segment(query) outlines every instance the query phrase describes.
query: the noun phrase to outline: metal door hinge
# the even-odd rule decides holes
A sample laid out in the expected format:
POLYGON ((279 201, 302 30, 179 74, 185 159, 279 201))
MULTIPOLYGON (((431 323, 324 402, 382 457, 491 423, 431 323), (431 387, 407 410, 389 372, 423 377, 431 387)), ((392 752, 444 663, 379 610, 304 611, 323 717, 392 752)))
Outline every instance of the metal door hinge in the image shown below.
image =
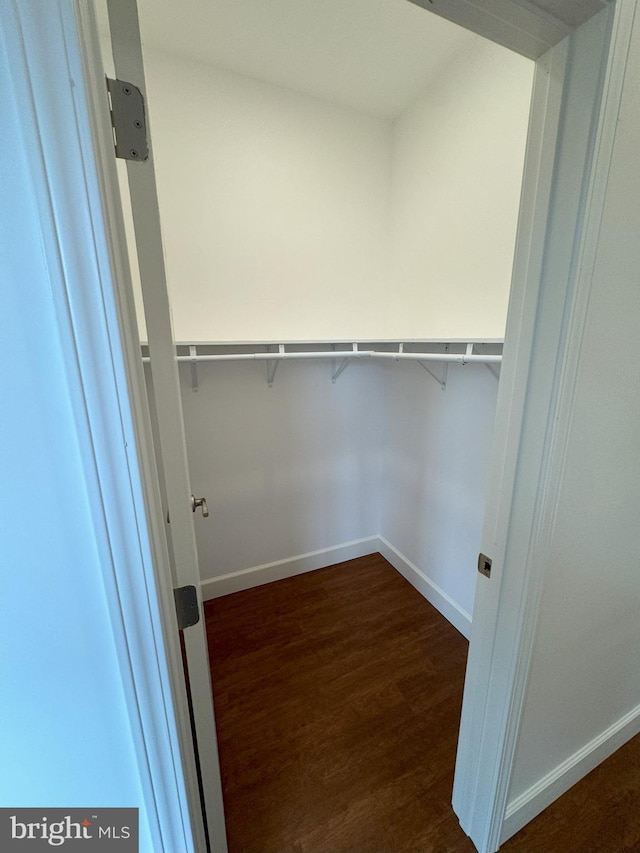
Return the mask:
POLYGON ((149 153, 147 138, 144 101, 141 91, 134 85, 125 81, 107 78, 107 86, 110 97, 111 119, 114 132, 114 139, 116 156, 123 159, 141 161, 148 159, 149 153))
POLYGON ((491 574, 492 559, 481 553, 480 553, 478 557, 478 571, 482 574, 489 578, 491 574))
POLYGON ((199 623, 200 615, 196 587, 192 585, 189 585, 178 588, 174 588, 174 594, 178 624, 180 631, 199 623))

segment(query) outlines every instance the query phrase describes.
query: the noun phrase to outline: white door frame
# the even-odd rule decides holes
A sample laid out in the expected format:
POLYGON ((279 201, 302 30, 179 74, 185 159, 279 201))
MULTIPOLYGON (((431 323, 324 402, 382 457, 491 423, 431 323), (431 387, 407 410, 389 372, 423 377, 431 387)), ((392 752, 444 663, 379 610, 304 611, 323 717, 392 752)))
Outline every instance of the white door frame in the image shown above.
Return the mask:
MULTIPOLYGON (((46 262, 78 437, 82 445, 82 468, 104 587, 104 600, 111 619, 142 794, 141 808, 155 851, 204 851, 197 839, 199 802, 188 785, 195 771, 185 690, 174 676, 181 661, 165 539, 159 524, 159 493, 149 432, 135 315, 129 303, 127 256, 112 252, 111 235, 121 236, 120 200, 109 193, 103 170, 110 157, 98 148, 96 92, 87 87, 86 55, 99 56, 94 42, 95 32, 88 5, 60 0, 39 4, 9 0, 0 6, 0 20, 11 73, 2 86, 19 105, 17 130, 31 163, 30 183, 22 190, 31 197, 40 223, 41 245, 25 247, 25 251, 41 252, 46 262), (80 50, 83 39, 93 46, 89 53, 80 50)), ((24 310, 29 312, 29 282, 24 281, 24 310)))
MULTIPOLYGON (((159 441, 164 487, 171 524, 169 529, 175 586, 195 585, 201 621, 183 632, 184 646, 190 676, 189 685, 199 764, 200 792, 204 803, 207 834, 212 853, 225 853, 227 846, 212 689, 193 513, 189 500, 191 493, 181 395, 165 269, 160 214, 156 185, 152 136, 148 114, 149 158, 145 163, 126 161, 151 367, 156 430, 159 441)), ((141 90, 146 100, 146 83, 136 0, 107 0, 114 63, 117 77, 133 83, 141 90)))
POLYGON ((619 0, 582 27, 598 25, 597 45, 581 59, 592 78, 592 99, 584 105, 585 135, 568 157, 562 146, 561 129, 578 31, 538 60, 508 321, 497 410, 492 469, 482 548, 493 560, 492 577, 478 579, 460 733, 453 802, 461 824, 481 853, 490 853, 579 778, 568 773, 566 779, 547 780, 519 813, 507 799, 527 685, 548 542, 559 485, 557 461, 564 453, 579 343, 585 320, 591 269, 598 238, 636 0, 619 0), (555 191, 561 192, 561 235, 553 234, 554 198, 555 191), (558 163, 562 154, 572 160, 558 189, 558 163))
MULTIPOLYGON (((556 145, 566 46, 560 46, 538 63, 538 79, 528 155, 528 197, 521 214, 517 265, 525 283, 514 290, 501 382, 502 403, 497 424, 497 446, 503 448, 496 456, 490 516, 492 526, 491 541, 484 546, 494 557, 493 578, 480 584, 470 652, 471 668, 479 667, 467 682, 461 735, 455 804, 463 826, 481 851, 497 850, 504 823, 508 785, 534 630, 538 563, 528 558, 511 566, 508 574, 503 572, 507 547, 513 545, 511 507, 521 452, 522 431, 528 398, 529 376, 536 351, 535 329, 549 200, 553 186, 553 159, 556 145)), ((605 95, 595 148, 597 155, 580 188, 586 193, 581 202, 581 262, 587 262, 602 204, 601 189, 615 122, 611 120, 620 92, 630 18, 635 10, 636 0, 617 0, 613 30, 613 45, 604 85, 605 95)), ((116 267, 116 289, 127 291, 129 286, 122 225, 113 176, 109 171, 105 129, 98 115, 100 81, 95 59, 96 43, 88 25, 82 24, 86 72, 93 105, 91 124, 102 175, 102 191, 113 253, 120 260, 116 267)), ((121 307, 120 321, 130 375, 136 374, 126 390, 138 410, 144 391, 139 372, 139 358, 132 329, 131 297, 120 293, 121 307)), ((536 477, 535 499, 548 483, 544 461, 548 458, 549 446, 543 442, 541 458, 532 467, 536 477)), ((161 526, 151 510, 158 505, 157 496, 147 494, 149 525, 161 552, 161 526)), ((182 702, 180 684, 182 673, 176 654, 171 658, 174 701, 182 702)), ((194 778, 189 766, 190 732, 181 724, 180 739, 188 777, 194 778)), ((148 424, 136 431, 141 456, 151 457, 148 424)), ((533 502, 528 519, 528 529, 517 533, 529 541, 542 511, 533 502)), ((542 420, 547 424, 559 396, 555 381, 547 398, 542 420)), ((165 615, 173 606, 170 585, 165 582, 158 590, 165 615)), ((568 354, 561 348, 550 356, 552 375, 566 364, 568 354)), ((199 804, 192 783, 188 789, 192 816, 196 814, 199 804)), ((152 473, 145 477, 145 491, 152 494, 157 485, 152 473)), ((86 20, 83 0, 75 0, 79 21, 86 20)), ((147 458, 149 471, 154 471, 153 459, 147 458)), ((160 557, 155 569, 161 574, 160 557)))
MULTIPOLYGON (((147 463, 143 471, 151 538, 162 561, 158 568, 166 581, 162 593, 164 609, 175 612, 173 586, 195 585, 201 621, 182 633, 190 677, 191 713, 181 714, 180 729, 192 828, 197 852, 226 853, 226 835, 209 664, 192 509, 189 503, 190 487, 179 383, 166 281, 152 149, 146 162, 127 162, 127 167, 153 375, 154 394, 164 480, 170 518, 171 560, 167 543, 168 533, 159 495, 158 461, 152 438, 126 240, 103 63, 93 5, 85 0, 73 0, 78 25, 91 129, 104 207, 107 239, 115 273, 113 279, 118 304, 126 362, 130 379, 130 393, 135 402, 138 446, 147 463), (195 751, 191 714, 197 740, 195 751)), ((146 92, 136 5, 135 0, 108 2, 110 23, 117 36, 112 39, 116 75, 146 92)), ((170 664, 174 690, 183 709, 188 703, 185 685, 184 668, 175 633, 170 664)))

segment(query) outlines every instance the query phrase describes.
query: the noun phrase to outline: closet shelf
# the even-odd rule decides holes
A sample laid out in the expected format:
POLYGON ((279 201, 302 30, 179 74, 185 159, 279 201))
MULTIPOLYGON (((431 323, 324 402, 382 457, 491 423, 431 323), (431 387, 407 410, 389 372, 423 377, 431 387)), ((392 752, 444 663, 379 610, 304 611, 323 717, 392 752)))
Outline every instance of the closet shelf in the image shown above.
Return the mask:
MULTIPOLYGON (((254 360, 267 362, 267 383, 272 386, 279 361, 287 360, 332 360, 332 382, 336 380, 353 359, 374 359, 399 361, 413 361, 421 364, 444 390, 446 386, 446 367, 451 363, 462 365, 471 364, 480 364, 488 366, 496 377, 494 365, 499 365, 502 360, 502 341, 476 341, 467 343, 434 341, 404 343, 399 342, 369 343, 354 342, 348 345, 343 342, 328 344, 230 344, 222 343, 176 344, 176 361, 192 364, 192 388, 197 391, 197 374, 196 367, 198 362, 221 362, 254 360), (440 379, 427 366, 427 362, 443 364, 443 374, 440 379)), ((149 355, 143 354, 143 361, 150 362, 149 355)), ((143 353, 147 351, 147 346, 143 344, 143 353)))

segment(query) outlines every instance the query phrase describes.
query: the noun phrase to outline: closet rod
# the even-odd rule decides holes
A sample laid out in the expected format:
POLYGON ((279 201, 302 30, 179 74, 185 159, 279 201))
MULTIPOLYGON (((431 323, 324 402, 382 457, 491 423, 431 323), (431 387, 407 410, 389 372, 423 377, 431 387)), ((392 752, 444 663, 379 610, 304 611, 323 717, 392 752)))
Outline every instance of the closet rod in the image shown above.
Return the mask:
MULTIPOLYGON (((373 358, 396 360, 429 361, 444 363, 473 364, 499 364, 502 360, 502 355, 490 354, 441 353, 395 352, 383 352, 372 350, 355 350, 337 351, 318 352, 272 352, 221 354, 204 354, 177 356, 177 362, 263 360, 268 361, 298 359, 314 359, 319 360, 373 358)), ((144 357, 142 361, 149 361, 149 357, 144 357)))

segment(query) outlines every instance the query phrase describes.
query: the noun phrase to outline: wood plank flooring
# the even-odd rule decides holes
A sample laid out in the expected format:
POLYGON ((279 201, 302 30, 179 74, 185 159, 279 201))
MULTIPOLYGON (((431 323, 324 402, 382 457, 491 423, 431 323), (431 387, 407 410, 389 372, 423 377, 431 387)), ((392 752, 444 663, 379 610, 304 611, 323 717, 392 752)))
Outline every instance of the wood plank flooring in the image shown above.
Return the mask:
MULTIPOLYGON (((450 803, 468 642, 379 555, 366 557, 205 603, 230 853, 473 853, 474 847, 460 828, 450 803)), ((617 846, 592 846, 606 842, 606 819, 592 839, 582 831, 577 847, 573 841, 577 805, 562 803, 591 778, 592 774, 501 848, 507 853, 617 853, 640 850, 640 827, 618 814, 617 846)), ((638 757, 634 768, 625 775, 627 799, 637 793, 638 757)), ((590 794, 579 795, 580 829, 586 825, 585 809, 591 809, 590 794)), ((607 804, 602 814, 615 809, 615 793, 605 787, 607 804)))
POLYGON ((640 853, 640 735, 632 739, 557 800, 500 848, 500 853, 640 853))

